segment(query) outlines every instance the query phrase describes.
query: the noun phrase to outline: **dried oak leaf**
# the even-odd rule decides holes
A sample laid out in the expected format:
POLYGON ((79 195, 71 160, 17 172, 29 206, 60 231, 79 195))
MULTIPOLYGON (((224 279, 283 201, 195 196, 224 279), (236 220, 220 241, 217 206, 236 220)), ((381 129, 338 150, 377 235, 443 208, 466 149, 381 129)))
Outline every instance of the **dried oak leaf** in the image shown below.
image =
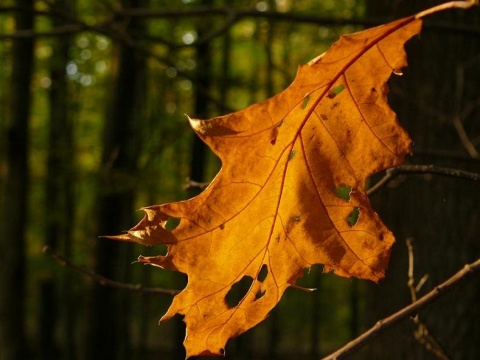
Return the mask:
POLYGON ((338 275, 379 281, 384 276, 394 238, 371 207, 365 191, 365 181, 371 174, 402 163, 405 155, 410 152, 411 141, 387 103, 387 79, 407 64, 403 44, 421 30, 421 21, 412 16, 375 28, 343 37, 325 53, 299 69, 296 79, 286 90, 270 99, 234 113, 208 120, 189 119, 193 129, 222 160, 222 169, 203 193, 189 200, 143 208, 146 214, 143 220, 126 234, 114 238, 149 245, 168 244, 167 256, 140 257, 138 261, 188 274, 188 285, 175 297, 163 320, 182 313, 188 330, 185 340, 187 355, 223 354, 227 340, 244 332, 263 320, 279 301, 286 288, 293 285, 304 269, 322 263, 325 271, 333 271, 338 275), (232 287, 247 276, 252 284, 237 304, 229 304, 227 297, 232 287), (181 219, 179 225, 172 232, 164 228, 169 218, 181 219))

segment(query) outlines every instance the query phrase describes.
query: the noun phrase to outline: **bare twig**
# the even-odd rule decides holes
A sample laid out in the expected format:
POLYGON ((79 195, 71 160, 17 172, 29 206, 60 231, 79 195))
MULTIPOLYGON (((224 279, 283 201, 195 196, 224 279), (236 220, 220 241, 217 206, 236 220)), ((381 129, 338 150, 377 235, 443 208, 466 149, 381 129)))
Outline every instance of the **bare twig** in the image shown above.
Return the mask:
MULTIPOLYGON (((361 18, 336 18, 291 12, 261 11, 254 9, 238 9, 226 7, 217 8, 207 7, 199 7, 195 8, 160 9, 140 8, 124 8, 118 11, 113 12, 114 18, 127 18, 134 17, 146 19, 152 18, 159 19, 168 19, 198 17, 225 17, 225 22, 218 29, 214 29, 204 38, 198 39, 195 43, 187 45, 183 44, 173 45, 176 47, 195 46, 203 42, 209 41, 213 38, 221 35, 232 26, 239 21, 246 18, 262 18, 272 21, 286 21, 292 23, 311 24, 325 26, 343 26, 347 25, 365 27, 370 27, 386 23, 392 20, 392 18, 365 19, 361 18)), ((480 31, 477 27, 459 24, 443 23, 440 22, 436 23, 430 23, 425 26, 425 30, 442 31, 452 33, 461 33, 478 35, 480 31)), ((12 12, 30 12, 37 16, 48 16, 65 18, 65 14, 57 10, 39 10, 26 7, 4 6, 0 6, 0 14, 12 12)), ((57 31, 37 33, 31 31, 30 36, 57 36, 61 31, 57 31)), ((12 38, 28 36, 26 32, 22 34, 4 34, 0 39, 12 38)), ((78 31, 83 31, 87 30, 87 24, 83 23, 78 29, 78 31)), ((167 42, 166 39, 156 38, 156 41, 167 42)), ((81 22, 77 18, 75 23, 79 24, 81 22)), ((468 2, 460 1, 461 5, 468 2)))
POLYGON ((32 30, 34 29, 28 30, 17 30, 16 32, 4 34, 0 34, 0 40, 11 39, 33 38, 46 37, 63 36, 80 32, 83 30, 83 27, 73 24, 72 25, 58 26, 60 27, 53 28, 49 31, 44 32, 38 31, 32 30))
POLYGON ((470 276, 480 271, 480 258, 474 262, 466 265, 459 271, 447 280, 422 297, 418 300, 386 318, 379 321, 372 327, 361 335, 344 346, 332 354, 322 359, 324 360, 338 360, 343 359, 355 352, 371 341, 382 332, 403 320, 415 314, 419 311, 440 298, 461 284, 461 282, 470 276))
MULTIPOLYGON (((450 360, 444 349, 431 333, 427 326, 420 318, 419 314, 417 314, 411 318, 414 323, 417 327, 414 332, 414 336, 417 341, 425 347, 425 349, 431 352, 438 358, 442 360, 450 360)), ((414 269, 414 258, 412 240, 413 239, 409 238, 406 241, 408 252, 409 263, 408 272, 408 281, 407 285, 410 291, 412 302, 413 304, 417 299, 417 291, 421 288, 420 283, 415 286, 414 269)), ((422 280, 426 278, 425 275, 422 280)))
POLYGON ((407 238, 406 243, 408 251, 408 280, 407 285, 410 291, 411 298, 413 302, 417 301, 416 290, 414 284, 415 284, 414 275, 414 258, 413 251, 412 238, 407 238))
POLYGON ((457 133, 462 144, 467 151, 471 157, 476 159, 480 158, 480 154, 479 154, 471 140, 469 138, 466 132, 462 122, 459 117, 455 117, 453 120, 453 125, 457 133))
POLYGON ((478 6, 478 0, 463 0, 461 1, 452 1, 430 8, 415 15, 416 18, 419 19, 440 11, 457 8, 458 9, 468 9, 474 6, 478 6))
POLYGON ((402 174, 432 174, 463 179, 474 181, 480 181, 480 173, 476 173, 458 169, 450 168, 440 167, 433 165, 400 165, 399 167, 393 168, 387 170, 385 176, 378 181, 377 183, 367 190, 367 195, 372 195, 389 182, 394 178, 402 174))
POLYGON ((463 120, 468 116, 469 112, 461 112, 464 95, 465 69, 465 64, 460 64, 462 65, 457 66, 456 73, 456 89, 454 99, 455 111, 457 115, 453 117, 453 125, 457 133, 462 144, 471 157, 478 159, 479 155, 474 145, 471 141, 465 129, 463 124, 463 120))
POLYGON ((188 179, 187 178, 187 183, 185 184, 184 189, 186 190, 190 189, 195 188, 202 190, 206 188, 211 183, 205 182, 199 182, 188 179))
MULTIPOLYGON (((480 107, 480 98, 475 99, 463 105, 461 105, 458 99, 459 88, 464 86, 463 84, 459 84, 460 80, 458 75, 459 71, 457 69, 457 95, 455 115, 446 114, 424 101, 414 101, 415 106, 416 106, 430 116, 436 118, 443 123, 451 123, 457 133, 462 145, 472 159, 479 159, 480 155, 475 147, 476 143, 475 139, 470 139, 462 123, 476 110, 480 107)), ((445 155, 445 151, 436 151, 443 153, 438 155, 443 157, 446 155, 453 155, 457 157, 461 156, 451 152, 445 155)), ((406 94, 396 87, 395 92, 402 96, 406 94)), ((417 149, 414 153, 418 154, 422 152, 417 149)))
POLYGON ((73 264, 69 260, 62 256, 58 254, 49 246, 44 246, 42 250, 59 264, 75 271, 90 278, 99 284, 103 286, 111 287, 126 290, 142 293, 151 294, 161 294, 166 295, 173 296, 179 293, 179 291, 175 290, 160 288, 148 288, 138 284, 137 285, 124 283, 112 280, 105 277, 101 275, 97 274, 93 271, 83 268, 73 264))

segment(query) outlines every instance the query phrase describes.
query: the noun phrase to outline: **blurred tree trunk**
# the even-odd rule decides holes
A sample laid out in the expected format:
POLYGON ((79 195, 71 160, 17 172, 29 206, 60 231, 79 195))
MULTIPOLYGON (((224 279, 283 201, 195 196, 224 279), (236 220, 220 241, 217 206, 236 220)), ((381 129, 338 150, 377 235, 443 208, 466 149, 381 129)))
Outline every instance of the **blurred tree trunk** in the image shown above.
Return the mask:
MULTIPOLYGON (((0 222, 0 336, 0 354, 2 360, 26 359, 25 322, 25 297, 26 265, 25 250, 26 246, 25 231, 27 216, 28 173, 28 128, 30 113, 30 104, 31 96, 30 89, 33 67, 33 40, 29 38, 14 40, 12 50, 12 74, 9 85, 11 93, 10 104, 6 127, 7 134, 6 143, 6 156, 7 172, 4 193, 4 202, 0 222)), ((15 30, 33 29, 33 14, 26 11, 15 13, 15 30)), ((15 5, 19 7, 33 8, 33 0, 16 0, 15 5)))
MULTIPOLYGON (((196 47, 196 84, 194 84, 194 108, 195 118, 206 119, 210 116, 209 111, 209 104, 208 93, 211 87, 211 69, 212 63, 211 46, 209 42, 203 42, 196 47)), ((191 160, 190 167, 190 179, 194 181, 203 182, 205 175, 206 153, 206 146, 200 138, 195 135, 193 139, 191 160)), ((197 26, 197 34, 198 38, 204 36, 210 25, 206 22, 197 26)), ((203 0, 201 5, 207 6, 213 3, 209 0, 203 0)))
MULTIPOLYGON (((193 85, 194 97, 194 117, 200 119, 208 119, 210 115, 209 110, 209 100, 208 96, 212 84, 211 75, 212 58, 210 42, 204 42, 196 46, 195 57, 196 66, 195 71, 195 81, 193 85)), ((192 140, 189 178, 193 181, 201 182, 205 181, 205 172, 207 160, 207 147, 197 135, 194 135, 192 140)), ((178 316, 174 318, 175 323, 175 333, 173 338, 174 344, 172 355, 172 359, 180 359, 185 357, 185 350, 183 346, 183 341, 185 337, 185 326, 178 316)), ((197 38, 201 39, 212 26, 206 21, 201 21, 196 26, 197 38)), ((214 4, 214 0, 201 0, 198 5, 208 7, 214 4)), ((199 193, 198 189, 190 188, 188 192, 188 197, 193 197, 199 193)), ((184 281, 184 277, 176 273, 175 278, 179 281, 184 281)))
MULTIPOLYGON (((422 164, 435 164, 478 172, 480 168, 479 160, 472 157, 460 139, 453 123, 455 118, 462 120, 466 133, 473 138, 479 136, 478 122, 480 111, 478 107, 480 74, 480 43, 477 35, 468 32, 438 31, 428 26, 434 22, 444 22, 456 26, 477 28, 480 24, 480 12, 475 9, 470 11, 449 11, 426 19, 421 37, 412 40, 407 46, 409 62, 403 77, 392 79, 390 96, 392 108, 396 111, 403 126, 408 130, 414 141, 414 156, 407 161, 422 164), (460 119, 461 112, 467 115, 460 119)), ((480 194, 478 183, 470 183, 463 180, 425 176, 410 177, 397 181, 395 190, 386 188, 372 198, 374 207, 397 238, 386 279, 378 285, 368 285, 369 300, 367 312, 369 325, 411 302, 407 282, 408 256, 405 239, 413 237, 416 282, 427 272, 430 276, 418 295, 423 294, 458 270, 466 263, 480 257, 480 194)), ((450 359, 474 359, 478 357, 478 343, 480 339, 480 289, 477 282, 473 280, 420 313, 420 317, 450 359)), ((437 358, 414 337, 415 324, 407 320, 378 339, 362 352, 365 358, 424 359, 437 358)), ((368 1, 367 14, 372 17, 387 16, 399 17, 414 13, 438 2, 368 1)))
MULTIPOLYGON (((135 207, 135 194, 137 163, 141 146, 141 137, 142 115, 145 96, 145 77, 146 66, 145 57, 122 43, 117 45, 113 77, 112 96, 107 113, 103 136, 102 177, 97 201, 98 209, 98 235, 112 235, 119 234, 130 228, 134 222, 132 211, 135 207)), ((129 330, 130 310, 128 293, 103 287, 95 283, 92 293, 87 330, 87 359, 130 359, 130 341, 129 330)), ((129 281, 128 271, 131 261, 131 245, 100 238, 96 244, 96 260, 95 271, 103 276, 125 282, 129 281)), ((120 19, 118 25, 127 33, 133 34, 141 29, 141 24, 134 18, 120 19)), ((143 5, 141 0, 123 0, 123 6, 133 8, 143 5)))
MULTIPOLYGON (((61 251, 68 259, 70 256, 70 244, 72 232, 74 207, 73 202, 73 135, 72 122, 68 112, 68 86, 65 69, 69 58, 70 36, 66 35, 55 40, 52 46, 52 52, 50 70, 51 85, 50 90, 50 117, 47 156, 47 175, 45 183, 45 244, 57 251, 61 251)), ((62 358, 66 359, 72 356, 75 352, 73 348, 73 331, 71 322, 74 314, 71 293, 70 272, 62 272, 61 280, 55 278, 56 272, 52 272, 41 282, 40 317, 39 336, 40 340, 39 357, 43 359, 51 359, 57 357, 54 341, 56 326, 62 326, 61 330, 64 347, 62 358)), ((70 13, 73 6, 71 1, 57 1, 52 6, 57 12, 70 13)), ((54 26, 62 26, 66 23, 62 18, 54 17, 53 22, 54 26)))

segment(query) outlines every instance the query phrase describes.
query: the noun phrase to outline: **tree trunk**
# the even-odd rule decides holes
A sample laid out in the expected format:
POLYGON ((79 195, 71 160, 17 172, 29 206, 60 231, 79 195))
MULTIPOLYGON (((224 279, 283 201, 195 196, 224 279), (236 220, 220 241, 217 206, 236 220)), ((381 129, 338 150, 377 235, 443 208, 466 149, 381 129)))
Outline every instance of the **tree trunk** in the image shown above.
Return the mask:
MULTIPOLYGON (((206 42, 196 47, 196 83, 194 88, 195 94, 194 93, 195 108, 194 110, 196 118, 205 119, 209 118, 209 105, 208 92, 211 87, 211 68, 212 64, 210 43, 206 42)), ((194 181, 203 182, 205 175, 206 153, 206 146, 200 138, 195 135, 193 140, 192 149, 192 154, 190 166, 190 179, 194 181)), ((205 32, 204 25, 197 29, 198 37, 201 37, 205 32)), ((208 1, 203 1, 204 5, 208 5, 208 1)))
MULTIPOLYGON (((429 25, 443 21, 453 26, 479 28, 480 18, 478 11, 450 11, 426 19, 422 36, 412 40, 407 46, 409 65, 404 71, 404 77, 392 79, 390 97, 392 106, 415 143, 413 157, 407 160, 412 163, 445 166, 479 172, 480 164, 467 150, 466 141, 461 141, 454 124, 455 119, 461 120, 467 135, 473 138, 479 136, 478 118, 480 114, 478 106, 480 71, 480 43, 474 33, 436 30, 429 25)), ((412 176, 398 180, 394 189, 385 188, 372 199, 375 208, 396 236, 397 242, 394 246, 390 266, 385 279, 378 285, 369 285, 368 325, 410 303, 410 294, 407 285, 408 255, 405 240, 412 236, 416 283, 425 274, 429 275, 428 281, 419 292, 419 297, 469 262, 480 257, 480 192, 476 183, 469 183, 463 180, 424 176, 412 176)), ((473 359, 478 356, 480 288, 472 282, 451 293, 418 315, 440 346, 439 350, 452 359, 473 359)), ((437 358, 422 342, 427 338, 415 339, 416 324, 407 320, 377 340, 361 353, 367 358, 412 359, 437 358)), ((384 2, 372 1, 367 3, 367 14, 372 17, 401 16, 414 13, 435 3, 431 1, 417 2, 384 2)))
MULTIPOLYGON (((47 156, 47 176, 45 182, 45 244, 57 251, 61 251, 68 259, 70 256, 70 244, 73 225, 73 153, 74 149, 73 142, 72 124, 68 111, 68 85, 65 72, 65 68, 69 59, 70 35, 59 37, 52 46, 52 52, 50 70, 51 83, 50 92, 50 117, 47 156)), ((53 272, 41 282, 40 315, 39 336, 40 340, 39 357, 43 359, 50 359, 58 357, 56 346, 54 341, 56 326, 62 325, 61 333, 65 344, 65 350, 61 358, 68 358, 74 352, 73 345, 73 331, 71 322, 74 314, 71 293, 70 272, 63 272, 61 279, 54 278, 57 273, 53 272)), ((56 11, 71 12, 71 1, 58 1, 53 5, 56 11)), ((63 19, 55 17, 52 22, 56 26, 62 26, 66 23, 63 19)))
MULTIPOLYGON (((28 171, 28 127, 30 112, 30 103, 31 97, 30 88, 33 66, 33 42, 31 38, 27 39, 17 39, 13 42, 12 53, 13 64, 11 80, 9 84, 11 95, 9 112, 7 118, 6 158, 7 170, 4 193, 4 200, 0 222, 0 336, 0 354, 2 360, 19 359, 27 358, 26 352, 25 325, 25 283, 26 279, 25 256, 25 231, 27 216, 28 171)), ((15 13, 16 30, 33 29, 33 14, 27 11, 15 13)), ((33 8, 33 0, 17 0, 15 5, 19 7, 33 8)))
MULTIPOLYGON (((137 163, 141 144, 142 109, 145 96, 145 77, 146 63, 142 56, 124 44, 118 44, 113 79, 112 99, 108 110, 104 128, 101 184, 98 197, 98 235, 112 235, 119 234, 131 227, 134 222, 132 211, 135 207, 135 191, 137 163)), ((107 358, 112 359, 130 359, 129 314, 129 293, 114 290, 95 284, 92 293, 89 320, 87 327, 87 359, 107 358)), ((104 239, 98 239, 95 255, 96 260, 95 271, 103 276, 125 282, 129 281, 128 271, 132 258, 131 252, 132 246, 104 239)), ((127 31, 133 33, 139 30, 140 24, 134 19, 122 19, 127 31)), ((124 6, 133 8, 141 5, 140 1, 124 1, 124 6)))
MULTIPOLYGON (((205 42, 196 46, 195 60, 196 62, 195 83, 193 84, 194 98, 194 118, 205 119, 209 118, 209 104, 208 93, 211 87, 211 70, 212 62, 210 42, 205 42)), ((193 135, 191 148, 190 169, 189 178, 193 181, 201 182, 205 181, 205 171, 207 160, 207 147, 197 135, 193 135)), ((185 350, 182 344, 185 337, 185 326, 178 315, 171 320, 175 322, 175 333, 172 339, 174 343, 172 354, 172 359, 180 359, 185 357, 185 350)), ((211 26, 208 22, 203 21, 196 27, 197 33, 197 38, 201 38, 211 26)), ((196 196, 199 192, 198 189, 192 188, 188 192, 188 197, 196 196)), ((202 0, 199 5, 205 6, 209 6, 213 5, 212 0, 202 0)), ((173 278, 180 282, 185 280, 183 275, 175 274, 173 278)))

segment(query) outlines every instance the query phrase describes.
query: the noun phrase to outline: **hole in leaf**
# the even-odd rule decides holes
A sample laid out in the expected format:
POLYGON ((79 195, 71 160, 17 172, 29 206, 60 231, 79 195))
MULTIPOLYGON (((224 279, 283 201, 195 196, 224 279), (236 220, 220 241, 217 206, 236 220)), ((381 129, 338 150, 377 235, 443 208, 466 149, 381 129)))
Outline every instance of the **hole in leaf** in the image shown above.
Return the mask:
POLYGON ((308 104, 310 99, 310 95, 307 95, 304 99, 302 105, 302 109, 305 109, 306 108, 308 104))
POLYGON ((253 282, 253 278, 249 276, 243 276, 241 280, 232 285, 232 286, 226 295, 225 300, 230 307, 232 308, 236 307, 245 296, 250 288, 253 282))
POLYGON ((352 212, 347 218, 348 223, 353 227, 358 221, 360 213, 360 211, 359 207, 354 207, 352 212))
POLYGON ((345 184, 341 184, 341 185, 334 189, 334 193, 339 197, 346 201, 348 201, 350 200, 350 196, 352 189, 351 187, 345 184))
POLYGON ((328 98, 332 99, 334 98, 344 90, 345 86, 342 84, 341 84, 330 90, 327 95, 328 98))
POLYGON ((257 276, 257 280, 260 282, 263 282, 266 278, 268 274, 268 266, 265 264, 263 264, 257 276))
POLYGON ((155 247, 155 253, 162 256, 166 256, 168 252, 168 246, 164 244, 161 244, 155 247))
POLYGON ((166 226, 165 224, 165 229, 171 231, 175 229, 179 225, 180 221, 180 219, 178 218, 169 218, 167 221, 166 226))
POLYGON ((293 149, 290 153, 289 157, 289 161, 293 159, 295 157, 296 151, 294 150, 293 149))
POLYGON ((254 301, 261 299, 265 294, 266 292, 266 290, 260 291, 260 290, 256 293, 254 301))

